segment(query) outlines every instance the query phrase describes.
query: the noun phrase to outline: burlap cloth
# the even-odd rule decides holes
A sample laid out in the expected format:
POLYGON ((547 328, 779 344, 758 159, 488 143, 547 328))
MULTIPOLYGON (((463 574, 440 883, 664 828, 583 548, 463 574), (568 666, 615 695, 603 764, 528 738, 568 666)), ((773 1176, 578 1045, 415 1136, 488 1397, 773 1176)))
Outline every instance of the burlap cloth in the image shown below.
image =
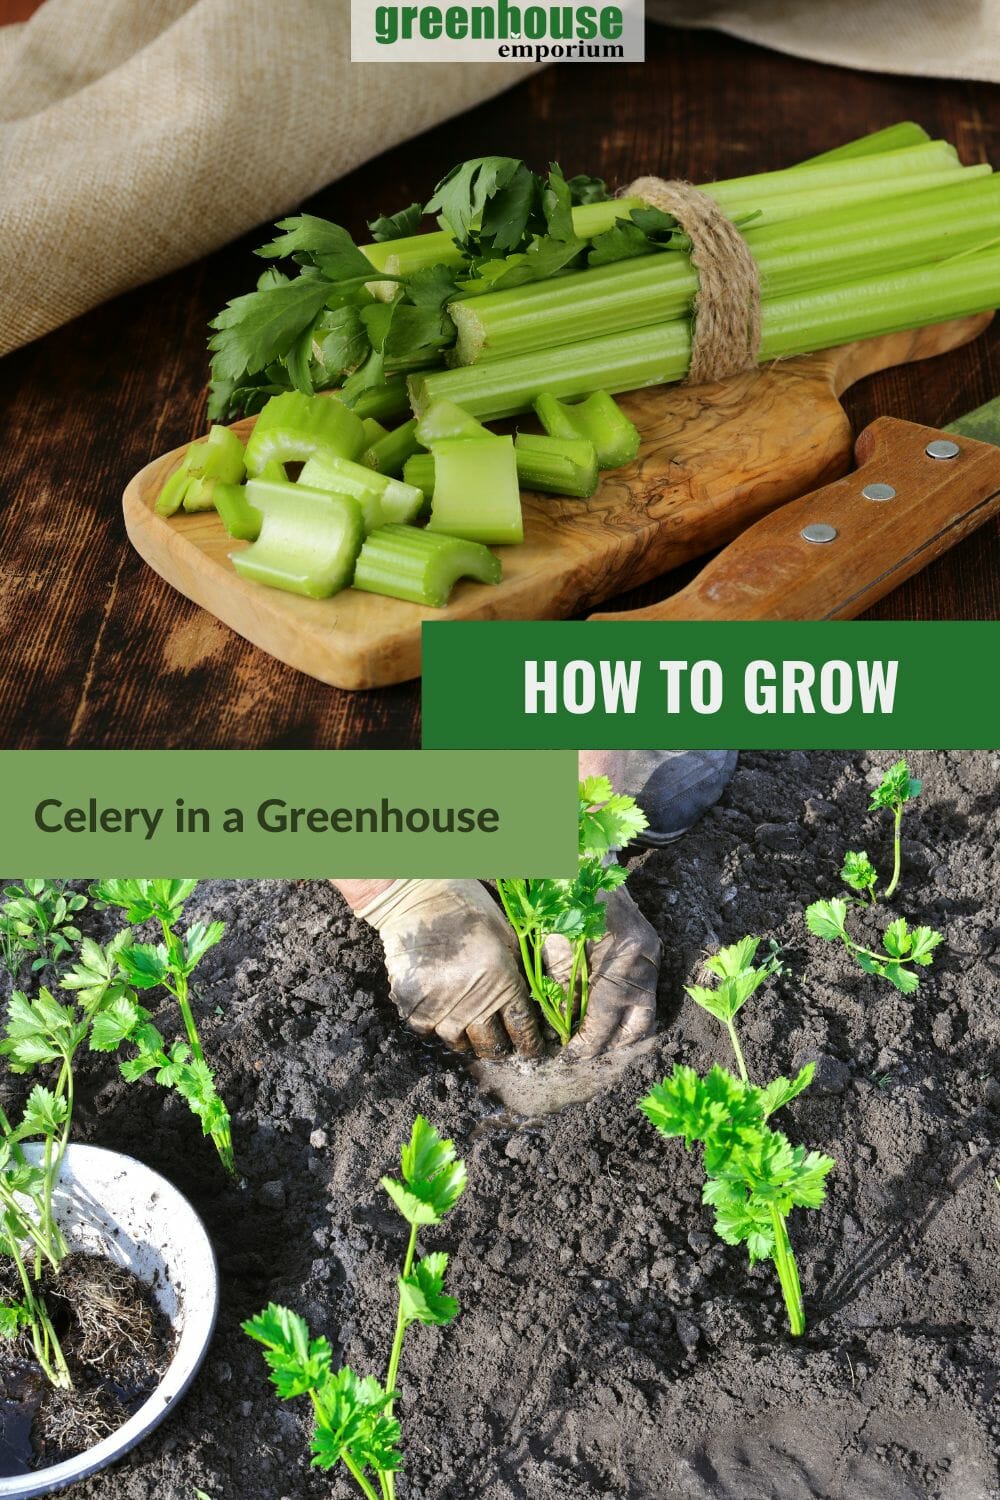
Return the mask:
MULTIPOLYGON (((124 290, 190 262, 256 224, 278 216, 329 182, 392 145, 520 81, 531 68, 517 64, 349 64, 349 0, 47 0, 29 22, 0 28, 0 354, 17 347, 124 290)), ((712 25, 767 45, 838 64, 935 75, 1000 79, 1000 0, 760 0, 739 5, 650 0, 650 14, 683 25, 712 25)), ((402 205, 373 203, 373 213, 402 205)))

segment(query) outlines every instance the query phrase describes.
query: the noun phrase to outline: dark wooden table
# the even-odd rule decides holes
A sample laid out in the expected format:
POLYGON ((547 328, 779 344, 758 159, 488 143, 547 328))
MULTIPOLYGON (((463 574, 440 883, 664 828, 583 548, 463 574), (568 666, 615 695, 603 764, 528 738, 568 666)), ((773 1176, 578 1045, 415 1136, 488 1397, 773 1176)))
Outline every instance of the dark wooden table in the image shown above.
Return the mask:
MULTIPOLYGON (((228 298, 250 287, 259 267, 249 252, 265 237, 260 227, 216 254, 157 283, 128 294, 0 362, 0 497, 2 501, 0 744, 6 747, 407 747, 419 741, 419 685, 355 695, 328 688, 269 659, 159 581, 130 549, 123 531, 119 500, 126 481, 149 457, 188 440, 203 428, 206 322, 228 298)), ((376 160, 315 196, 306 206, 364 236, 364 218, 420 198, 457 159, 496 152, 522 156, 538 168, 555 158, 570 172, 598 172, 617 185, 648 169, 701 181, 775 168, 889 123, 909 117, 956 142, 964 161, 1000 160, 1000 91, 990 86, 865 75, 787 58, 715 35, 652 29, 645 65, 555 66, 508 94, 376 160)), ((850 392, 845 402, 856 427, 883 413, 942 423, 1000 391, 1000 327, 970 347, 924 365, 886 372, 850 392)), ((999 604, 1000 527, 982 530, 878 606, 883 618, 996 618, 999 604)), ((616 603, 648 603, 690 577, 690 569, 616 603)), ((0 0, 0 18, 12 18, 10 9, 31 0, 0 0)))

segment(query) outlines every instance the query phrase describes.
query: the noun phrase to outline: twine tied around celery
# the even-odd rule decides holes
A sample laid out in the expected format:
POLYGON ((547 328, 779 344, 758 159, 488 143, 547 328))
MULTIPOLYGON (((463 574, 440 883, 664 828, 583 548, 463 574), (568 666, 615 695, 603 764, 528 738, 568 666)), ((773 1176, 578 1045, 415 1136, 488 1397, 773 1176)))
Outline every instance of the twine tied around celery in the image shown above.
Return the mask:
POLYGON ((694 301, 691 358, 686 382, 696 384, 717 381, 756 365, 761 337, 761 294, 759 270, 746 241, 710 196, 685 181, 646 176, 638 178, 624 192, 625 196, 642 198, 644 202, 672 216, 691 243, 690 259, 698 275, 699 288, 694 301))

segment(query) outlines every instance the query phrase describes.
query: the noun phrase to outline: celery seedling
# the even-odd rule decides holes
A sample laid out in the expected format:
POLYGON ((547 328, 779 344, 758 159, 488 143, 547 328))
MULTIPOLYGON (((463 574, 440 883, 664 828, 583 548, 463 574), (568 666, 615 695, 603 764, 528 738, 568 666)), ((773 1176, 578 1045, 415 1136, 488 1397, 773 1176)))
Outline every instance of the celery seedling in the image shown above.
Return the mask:
POLYGON ((96 884, 93 894, 99 902, 125 910, 130 925, 156 921, 164 939, 158 944, 134 942, 134 934, 126 929, 104 948, 87 939, 81 947, 80 962, 61 979, 62 988, 77 991, 80 1005, 95 1018, 90 1040, 91 1050, 112 1051, 126 1043, 136 1046, 137 1054, 119 1065, 124 1078, 131 1082, 152 1071, 158 1084, 176 1089, 202 1124, 204 1134, 211 1137, 225 1170, 235 1176, 230 1116, 215 1087, 214 1074, 206 1062, 190 1000, 190 979, 201 958, 223 938, 225 923, 192 923, 182 936, 177 930, 185 904, 197 887, 196 880, 109 880, 96 884), (162 988, 178 1002, 187 1040, 168 1045, 151 1022, 151 1014, 138 1004, 136 992, 162 988))
POLYGON ((371 1376, 359 1378, 349 1366, 333 1371, 331 1346, 324 1337, 313 1338, 304 1320, 290 1309, 273 1304, 242 1324, 245 1334, 263 1345, 273 1384, 283 1400, 309 1394, 316 1422, 311 1443, 314 1466, 328 1470, 342 1462, 367 1500, 395 1500, 395 1474, 403 1464, 400 1424, 393 1415, 399 1366, 406 1331, 414 1322, 444 1327, 458 1315, 458 1301, 442 1291, 449 1256, 438 1251, 416 1260, 417 1239, 421 1228, 438 1224, 453 1207, 466 1187, 466 1170, 450 1140, 443 1140, 421 1115, 416 1117, 409 1142, 401 1151, 401 1182, 385 1176, 381 1183, 411 1230, 399 1282, 397 1317, 385 1383, 371 1376))
POLYGON ((753 962, 761 941, 759 937, 745 936, 736 944, 723 948, 705 961, 704 968, 720 980, 715 988, 700 986, 684 986, 688 996, 726 1026, 742 1080, 748 1081, 744 1058, 734 1023, 736 1015, 743 1005, 771 975, 777 973, 782 966, 779 953, 773 948, 769 957, 758 967, 753 962))
POLYGON ((907 802, 914 799, 920 794, 923 782, 910 776, 907 761, 903 758, 894 763, 885 774, 870 798, 869 811, 885 808, 893 813, 894 864, 892 877, 884 893, 886 899, 890 899, 898 885, 901 869, 901 821, 904 808, 907 802))
POLYGON ((695 1140, 703 1143, 706 1178, 702 1200, 715 1208, 715 1231, 726 1244, 746 1243, 751 1265, 766 1259, 774 1260, 793 1337, 804 1333, 805 1321, 798 1270, 785 1223, 793 1207, 818 1208, 825 1199, 825 1177, 835 1164, 832 1158, 790 1143, 786 1136, 765 1124, 770 1115, 801 1093, 811 1081, 814 1065, 809 1064, 792 1080, 782 1077, 760 1090, 716 1065, 703 1079, 691 1068, 679 1065, 639 1103, 639 1108, 664 1137, 683 1137, 688 1150, 695 1140))
POLYGON ((89 1017, 79 1018, 71 1007, 59 1004, 48 989, 42 988, 35 1000, 16 990, 11 998, 5 1035, 0 1047, 13 1073, 24 1074, 41 1065, 58 1065, 52 1089, 38 1084, 29 1093, 20 1124, 14 1127, 0 1109, 0 1252, 12 1258, 23 1293, 21 1301, 0 1306, 0 1334, 12 1339, 27 1329, 38 1365, 53 1386, 67 1390, 73 1383, 39 1284, 45 1266, 56 1272, 69 1249, 53 1213, 53 1194, 70 1136, 74 1101, 74 1056, 91 1027, 89 1017), (27 1163, 20 1144, 29 1138, 42 1141, 42 1162, 37 1167, 27 1163))
MULTIPOLYGON (((898 886, 901 869, 901 820, 905 804, 919 795, 922 785, 921 781, 910 776, 907 761, 902 758, 891 766, 871 795, 869 812, 884 808, 892 812, 894 820, 894 863, 892 877, 884 892, 885 899, 890 899, 898 886)), ((852 851, 845 854, 841 878, 852 889, 862 896, 867 895, 872 904, 876 903, 877 871, 865 851, 852 851)))
POLYGON ((601 896, 621 886, 627 878, 628 870, 608 858, 647 826, 647 819, 632 797, 615 793, 608 777, 591 777, 579 783, 579 851, 577 872, 573 880, 539 880, 497 879, 497 890, 505 913, 516 935, 529 991, 564 1046, 585 1019, 589 995, 589 971, 586 944, 600 941, 606 930, 606 908, 601 896), (544 946, 547 938, 558 935, 567 939, 572 950, 569 983, 564 986, 544 972, 544 946))
POLYGON ((20 885, 7 886, 3 892, 5 899, 0 910, 0 955, 11 979, 15 980, 26 958, 33 955, 31 967, 33 973, 58 963, 81 937, 74 918, 87 904, 87 897, 66 889, 64 883, 40 879, 27 879, 20 885))
POLYGON ((867 895, 874 906, 877 900, 875 889, 878 877, 876 869, 869 859, 866 851, 849 851, 845 854, 840 878, 853 890, 862 896, 867 895))
POLYGON ((765 1125, 770 1116, 800 1094, 812 1080, 815 1065, 807 1064, 792 1081, 782 1075, 762 1089, 751 1085, 733 1019, 743 1005, 770 975, 779 971, 781 961, 774 949, 759 967, 753 964, 761 939, 748 935, 709 958, 704 967, 720 981, 716 987, 689 986, 685 993, 726 1026, 737 1064, 739 1079, 717 1066, 702 1080, 691 1068, 676 1066, 672 1078, 664 1080, 638 1105, 665 1137, 684 1135, 688 1149, 694 1140, 703 1142, 706 1177, 703 1200, 716 1208, 715 1230, 727 1244, 747 1243, 751 1265, 768 1257, 775 1262, 793 1336, 804 1332, 805 1323, 798 1272, 785 1221, 792 1206, 819 1207, 825 1199, 824 1178, 834 1165, 833 1159, 790 1144, 786 1137, 765 1125))
POLYGON ((827 941, 840 941, 863 970, 867 973, 885 979, 902 993, 912 993, 919 988, 919 977, 908 965, 927 967, 932 964, 934 950, 943 942, 943 935, 928 926, 911 928, 902 916, 890 923, 883 934, 881 950, 869 949, 858 943, 847 930, 846 923, 848 908, 846 900, 836 898, 812 903, 806 910, 806 924, 811 933, 827 941))

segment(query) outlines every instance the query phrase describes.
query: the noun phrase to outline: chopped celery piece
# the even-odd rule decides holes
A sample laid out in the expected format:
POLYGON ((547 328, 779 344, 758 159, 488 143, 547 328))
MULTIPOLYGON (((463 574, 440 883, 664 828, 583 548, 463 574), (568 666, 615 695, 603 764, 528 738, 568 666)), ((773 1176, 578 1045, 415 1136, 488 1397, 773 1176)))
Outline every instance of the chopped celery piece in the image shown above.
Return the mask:
POLYGON ((243 480, 245 471, 244 447, 237 434, 225 426, 212 426, 206 438, 190 444, 177 468, 164 485, 156 503, 156 512, 163 516, 174 515, 183 505, 186 510, 212 509, 213 502, 202 481, 220 480, 225 483, 238 484, 243 480), (190 491, 192 504, 186 503, 190 491))
POLYGON ((388 429, 375 419, 370 417, 362 420, 362 425, 364 436, 364 452, 388 434, 388 429))
POLYGON ((288 477, 284 465, 275 459, 268 461, 255 477, 261 479, 284 482, 288 477))
POLYGON ((583 438, 568 438, 546 435, 519 433, 515 441, 515 455, 519 480, 523 488, 586 499, 594 493, 598 480, 598 461, 593 443, 583 438))
POLYGON ((324 454, 318 454, 306 463, 299 478, 299 484, 329 493, 350 496, 360 505, 366 532, 386 524, 407 522, 415 518, 423 507, 424 499, 422 491, 400 480, 376 472, 358 463, 324 454))
POLYGON ((429 529, 473 541, 496 544, 516 544, 523 541, 523 526, 518 478, 512 438, 491 435, 484 438, 460 438, 436 443, 432 449, 435 462, 435 480, 429 529))
POLYGON ((182 507, 186 513, 206 512, 216 508, 215 495, 216 485, 220 482, 214 479, 207 479, 194 477, 189 479, 184 492, 182 507))
POLYGON ((463 438, 483 438, 491 435, 487 429, 467 412, 453 402, 445 400, 434 403, 416 424, 416 432, 420 442, 427 448, 443 440, 463 438))
POLYGON ((417 420, 414 418, 395 430, 387 433, 367 449, 363 456, 363 464, 381 473, 396 477, 401 475, 406 461, 423 446, 417 436, 417 420))
POLYGON ((360 393, 352 402, 350 408, 360 419, 373 418, 381 422, 403 415, 409 415, 409 401, 405 375, 399 374, 390 377, 379 386, 372 387, 360 393))
POLYGON ((248 501, 245 486, 216 483, 214 495, 215 507, 229 535, 239 540, 256 541, 260 533, 262 522, 262 513, 248 501))
POLYGON ((358 558, 353 587, 362 591, 391 596, 431 608, 441 608, 448 602, 453 586, 459 578, 468 577, 485 584, 497 584, 502 578, 502 568, 499 559, 484 546, 468 540, 430 532, 413 526, 389 525, 368 534, 358 558))
POLYGON ((286 392, 272 397, 262 409, 247 443, 246 454, 247 473, 256 477, 270 461, 286 462, 307 460, 318 451, 354 460, 362 450, 364 436, 361 418, 335 397, 306 395, 300 392, 286 392))
POLYGON ((561 438, 584 438, 594 446, 599 468, 616 468, 636 458, 640 444, 639 432, 606 391, 597 391, 583 401, 571 406, 550 393, 542 391, 534 402, 534 409, 547 434, 561 438))
POLYGON ((403 478, 406 483, 421 490, 427 502, 432 498, 434 483, 434 459, 432 453, 415 453, 404 465, 403 478))
MULTIPOLYGON (((594 448, 590 442, 581 438, 559 439, 545 435, 521 433, 515 440, 515 460, 520 488, 585 498, 593 494, 598 480, 598 468, 594 448)), ((435 461, 432 453, 420 453, 408 460, 403 472, 406 482, 420 489, 429 502, 433 496, 435 477, 435 461)))
POLYGON ((251 480, 247 486, 246 501, 263 516, 259 537, 247 550, 230 555, 239 576, 265 585, 314 598, 327 598, 349 584, 364 536, 361 508, 353 498, 308 489, 298 483, 251 480))

